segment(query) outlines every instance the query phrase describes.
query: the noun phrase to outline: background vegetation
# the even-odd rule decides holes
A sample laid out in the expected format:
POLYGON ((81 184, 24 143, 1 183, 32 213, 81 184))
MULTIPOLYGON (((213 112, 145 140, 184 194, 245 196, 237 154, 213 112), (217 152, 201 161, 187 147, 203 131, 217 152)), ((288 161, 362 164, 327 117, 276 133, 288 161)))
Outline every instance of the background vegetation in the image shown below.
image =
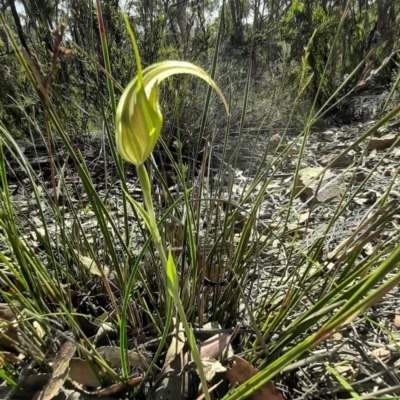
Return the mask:
MULTIPOLYGON (((358 83, 365 69, 376 69, 397 47, 398 27, 395 23, 400 7, 396 0, 364 1, 350 2, 348 14, 334 46, 337 28, 346 6, 346 1, 249 1, 229 0, 223 5, 217 1, 139 1, 126 1, 125 6, 137 33, 144 66, 167 59, 177 59, 190 61, 210 70, 220 22, 223 16, 219 57, 216 74, 220 85, 231 89, 235 107, 242 97, 250 63, 250 106, 246 124, 258 129, 267 112, 269 121, 284 126, 293 95, 297 90, 303 71, 304 50, 312 36, 305 73, 313 76, 299 107, 296 123, 304 122, 309 107, 302 104, 314 99, 320 85, 317 104, 322 105, 363 59, 365 63, 347 83, 341 94, 358 83), (265 103, 265 91, 273 94, 271 102, 265 103)), ((45 73, 50 64, 50 55, 55 49, 51 32, 63 22, 67 23, 63 43, 72 53, 60 59, 58 68, 53 75, 51 96, 63 120, 68 121, 70 136, 89 132, 93 134, 102 130, 102 107, 108 115, 110 111, 106 81, 94 62, 104 66, 96 9, 90 1, 10 1, 2 0, 2 12, 28 54, 34 54, 45 73)), ((29 118, 39 118, 41 108, 19 66, 4 30, 2 30, 0 44, 2 73, 0 85, 1 119, 16 135, 27 135, 30 129, 29 118)), ((165 132, 170 140, 175 133, 173 117, 178 110, 182 136, 193 136, 203 110, 202 95, 204 88, 199 82, 180 77, 170 84, 180 91, 179 104, 176 108, 173 91, 167 87, 163 102, 166 118, 165 132)), ((102 4, 103 16, 114 79, 124 87, 136 72, 121 15, 121 2, 105 0, 102 4)), ((395 63, 392 59, 378 78, 377 86, 389 83, 395 63)), ((215 132, 217 118, 209 118, 207 132, 215 132)), ((235 127, 240 118, 239 114, 231 119, 235 127)))

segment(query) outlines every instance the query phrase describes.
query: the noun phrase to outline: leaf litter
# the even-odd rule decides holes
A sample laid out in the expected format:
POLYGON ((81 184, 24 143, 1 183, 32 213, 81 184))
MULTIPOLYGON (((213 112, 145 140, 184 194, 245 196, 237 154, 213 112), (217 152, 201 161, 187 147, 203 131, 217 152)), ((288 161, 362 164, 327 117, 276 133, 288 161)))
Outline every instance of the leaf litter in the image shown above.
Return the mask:
MULTIPOLYGON (((303 160, 304 168, 300 172, 295 188, 304 194, 303 198, 295 199, 288 223, 284 223, 280 213, 292 186, 297 152, 291 152, 290 158, 273 179, 257 216, 258 226, 266 232, 283 230, 281 240, 261 250, 259 255, 264 267, 255 267, 249 271, 258 277, 259 287, 244 288, 250 302, 261 300, 269 288, 280 287, 281 275, 289 265, 295 265, 294 255, 284 249, 295 246, 304 252, 323 234, 333 214, 334 203, 350 198, 346 188, 350 181, 352 192, 371 174, 368 185, 358 192, 348 209, 348 213, 338 220, 327 236, 321 251, 319 268, 335 269, 341 261, 356 251, 366 258, 388 243, 393 242, 400 232, 399 213, 392 202, 391 220, 385 221, 386 215, 375 213, 377 203, 393 178, 394 184, 389 199, 398 203, 400 196, 398 170, 400 155, 398 147, 398 129, 388 127, 376 133, 365 146, 361 145, 348 155, 338 158, 341 151, 371 125, 374 121, 356 126, 344 126, 312 135, 303 160), (366 209, 371 209, 369 224, 363 220, 366 209), (329 167, 321 178, 313 180, 325 167, 329 167), (382 161, 382 153, 389 152, 382 161)), ((385 381, 399 371, 400 364, 391 362, 391 357, 395 357, 400 340, 399 327, 400 304, 396 288, 365 314, 373 323, 361 318, 357 318, 314 351, 316 356, 323 349, 322 358, 332 363, 346 363, 335 367, 345 379, 351 379, 354 390, 362 392, 366 382, 376 385, 377 391, 385 389, 385 381), (337 349, 338 340, 345 343, 337 349), (380 326, 385 326, 389 335, 380 326)), ((82 395, 107 396, 124 392, 126 385, 135 386, 143 383, 140 375, 132 376, 126 384, 116 383, 100 389, 102 371, 94 373, 85 360, 73 357, 72 346, 65 355, 62 347, 53 362, 53 371, 41 392, 42 398, 49 398, 63 387, 67 379, 72 379, 82 395)), ((187 366, 190 362, 185 338, 180 327, 171 340, 152 398, 166 399, 167 390, 171 399, 196 398, 199 394, 197 373, 187 366)), ((232 385, 243 383, 258 370, 233 352, 223 358, 218 349, 230 347, 231 333, 220 333, 198 343, 211 385, 216 376, 221 376, 232 385)), ((319 382, 315 389, 321 396, 342 391, 341 385, 333 385, 320 361, 314 362, 311 356, 308 363, 289 373, 278 382, 265 385, 254 398, 281 399, 283 394, 290 396, 294 387, 304 393, 310 391, 308 382, 319 382)), ((28 181, 10 177, 10 185, 17 214, 29 216, 29 227, 35 227, 24 239, 38 250, 46 233, 41 223, 35 201, 30 195, 28 181)), ((107 166, 96 155, 96 146, 85 145, 85 160, 93 160, 91 173, 98 185, 98 192, 110 204, 110 211, 116 220, 121 219, 121 192, 117 186, 105 187, 106 177, 102 175, 107 169, 109 176, 116 173, 111 160, 107 166)), ((95 247, 101 258, 103 249, 96 242, 97 221, 92 211, 83 209, 75 211, 87 235, 88 243, 95 247)), ((251 172, 238 170, 232 172, 233 187, 231 201, 238 201, 250 178, 251 172)), ((18 344, 20 331, 12 312, 1 329, 0 340, 8 340, 7 335, 18 344)), ((98 347, 113 368, 120 368, 118 345, 98 347)), ((130 365, 145 369, 152 356, 145 352, 140 355, 133 349, 127 354, 130 365)), ((80 184, 75 172, 69 167, 65 177, 71 196, 77 204, 87 197, 83 192, 79 198, 74 199, 74 188, 80 184)), ((115 328, 114 323, 108 320, 95 327, 95 338, 109 340, 115 328)), ((19 367, 24 362, 20 348, 11 347, 11 352, 2 351, 2 359, 19 367)), ((81 263, 94 277, 103 275, 90 257, 76 252, 81 263)), ((246 208, 237 223, 237 230, 232 245, 239 242, 247 216, 246 208)), ((284 143, 280 135, 270 138, 271 151, 279 152, 284 143)), ((38 157, 36 151, 31 163, 40 167, 43 175, 47 164, 46 156, 38 157)), ((220 277, 212 273, 204 277, 216 286, 227 273, 219 270, 220 277)), ((65 224, 73 229, 75 216, 65 209, 65 224)), ((54 237, 57 231, 52 220, 45 221, 48 233, 54 237)), ((140 200, 132 175, 127 188, 140 200)), ((254 231, 255 239, 262 244, 271 239, 269 233, 259 236, 254 231)), ((207 260, 213 248, 213 243, 203 251, 207 260)), ((104 263, 101 267, 106 277, 110 272, 110 267, 104 263)), ((250 211, 252 199, 257 195, 258 185, 247 203, 250 211)), ((174 237, 178 249, 182 242, 179 237, 174 237)), ((130 220, 131 228, 138 230, 134 222, 130 220)), ((133 245, 139 250, 142 244, 138 242, 133 245)), ((2 250, 7 254, 7 247, 2 244, 2 250)), ((43 202, 45 215, 50 216, 43 202)), ((25 151, 29 158, 30 148, 25 151)))

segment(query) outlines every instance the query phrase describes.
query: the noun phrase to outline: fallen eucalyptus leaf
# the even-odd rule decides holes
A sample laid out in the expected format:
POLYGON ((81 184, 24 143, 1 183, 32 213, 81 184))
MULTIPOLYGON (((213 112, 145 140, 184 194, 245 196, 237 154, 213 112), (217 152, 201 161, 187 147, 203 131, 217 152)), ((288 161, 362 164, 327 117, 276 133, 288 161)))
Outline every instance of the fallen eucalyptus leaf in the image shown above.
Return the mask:
MULTIPOLYGON (((94 275, 102 276, 102 275, 95 261, 88 257, 84 256, 76 251, 75 249, 74 251, 75 255, 77 256, 82 266, 94 275)), ((109 267, 105 266, 103 267, 102 267, 105 276, 109 276, 109 267)))
MULTIPOLYGON (((99 354, 103 357, 112 368, 117 368, 121 367, 121 363, 120 348, 111 346, 104 346, 97 349, 99 354)), ((151 361, 151 354, 146 351, 140 351, 140 354, 133 350, 128 351, 128 362, 131 367, 140 367, 146 370, 149 366, 151 361)))
MULTIPOLYGON (((226 377, 232 385, 240 385, 244 383, 258 372, 258 369, 254 367, 246 361, 241 358, 235 355, 233 358, 235 362, 234 366, 225 373, 226 377)), ((283 396, 276 388, 273 382, 267 382, 264 386, 249 397, 250 400, 284 400, 283 396)))
POLYGON ((96 366, 90 366, 87 361, 79 358, 72 358, 70 361, 69 377, 71 381, 78 383, 85 386, 95 388, 100 387, 101 383, 92 368, 96 368, 96 366))
POLYGON ((50 400, 58 394, 65 381, 68 376, 69 365, 70 361, 74 354, 76 350, 76 346, 72 342, 68 341, 61 347, 53 362, 53 371, 50 379, 42 390, 35 395, 34 400, 50 400))

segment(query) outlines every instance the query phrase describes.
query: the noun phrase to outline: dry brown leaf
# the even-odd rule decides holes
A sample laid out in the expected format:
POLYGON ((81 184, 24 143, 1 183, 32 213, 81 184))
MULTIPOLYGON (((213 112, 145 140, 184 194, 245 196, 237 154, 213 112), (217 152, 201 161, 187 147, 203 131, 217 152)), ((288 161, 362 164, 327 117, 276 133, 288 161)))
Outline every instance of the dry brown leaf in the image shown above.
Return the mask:
MULTIPOLYGON (((121 367, 121 363, 120 348, 111 346, 104 346, 97 349, 98 352, 106 361, 112 368, 116 368, 121 367)), ((128 362, 131 367, 140 367, 146 369, 149 367, 151 359, 151 354, 146 351, 140 351, 140 354, 133 350, 128 351, 128 362)))
POLYGON ((94 365, 90 366, 87 361, 77 358, 71 358, 70 363, 69 378, 76 383, 89 387, 98 388, 101 384, 101 383, 94 372, 92 368, 97 368, 94 365))
POLYGON ((33 391, 35 393, 40 389, 42 389, 49 381, 51 377, 51 373, 39 373, 32 371, 31 372, 28 376, 24 377, 23 375, 21 379, 22 372, 19 378, 17 379, 21 382, 21 386, 26 390, 27 388, 29 391, 33 391))
MULTIPOLYGON (((186 342, 186 338, 184 332, 183 324, 179 323, 178 329, 179 331, 177 335, 173 335, 172 338, 171 344, 168 349, 165 359, 161 374, 165 372, 169 367, 173 360, 178 356, 179 356, 182 351, 184 347, 186 342)), ((174 317, 174 324, 176 324, 175 319, 174 317)), ((175 331, 176 333, 176 328, 175 331)))
POLYGON ((10 352, 3 351, 1 352, 0 353, 0 370, 3 366, 4 360, 6 360, 12 364, 16 366, 19 366, 25 364, 25 361, 21 358, 10 352))
POLYGON ((314 168, 308 167, 299 171, 298 179, 296 183, 296 188, 295 192, 296 194, 301 192, 305 194, 308 198, 312 197, 314 194, 313 188, 307 186, 317 183, 318 181, 312 183, 312 180, 324 169, 322 168, 314 168))
POLYGON ((74 354, 76 349, 76 345, 73 343, 69 341, 67 341, 61 348, 57 355, 56 356, 53 362, 53 370, 52 375, 55 376, 61 375, 64 371, 68 368, 70 359, 72 358, 74 354))
MULTIPOLYGON (((257 373, 258 369, 254 367, 246 361, 241 358, 237 356, 234 356, 235 365, 225 373, 226 377, 233 386, 237 384, 241 385, 257 373)), ((252 400, 284 400, 283 396, 276 388, 273 382, 269 382, 252 395, 249 399, 252 400)))
POLYGON ((211 382, 215 375, 215 374, 225 372, 227 371, 226 367, 225 367, 218 361, 210 357, 206 357, 208 358, 202 359, 203 370, 207 381, 211 382))
POLYGON ((395 327, 399 329, 400 327, 400 315, 395 315, 394 319, 394 323, 395 327))
POLYGON ((282 139, 282 136, 278 133, 273 135, 272 135, 269 140, 269 148, 270 150, 274 150, 277 149, 282 139))
POLYGON ((32 325, 33 325, 34 329, 35 329, 38 336, 38 337, 42 338, 44 337, 46 333, 45 331, 40 324, 36 321, 34 321, 32 325))
POLYGON ((99 341, 105 337, 109 337, 114 336, 117 334, 117 330, 115 326, 111 323, 105 322, 100 324, 99 328, 93 340, 93 344, 100 344, 99 341))
POLYGON ((69 363, 74 354, 76 350, 76 345, 69 341, 67 341, 61 348, 55 358, 53 362, 53 369, 52 376, 43 389, 43 390, 37 393, 34 398, 36 400, 50 400, 58 394, 65 381, 68 376, 69 363))
POLYGON ((335 200, 339 200, 344 190, 344 189, 338 181, 336 175, 332 173, 329 169, 324 173, 322 182, 320 182, 321 178, 319 175, 323 172, 323 168, 315 168, 307 167, 299 171, 298 179, 296 184, 295 193, 297 194, 301 192, 303 194, 308 198, 314 197, 318 188, 318 192, 316 198, 313 202, 327 203, 335 200))
POLYGON ((355 175, 355 180, 358 182, 363 182, 365 180, 366 176, 363 172, 357 172, 355 175))
MULTIPOLYGON (((168 398, 176 400, 186 399, 185 395, 189 392, 189 373, 183 370, 184 365, 183 360, 186 356, 181 355, 181 354, 186 342, 186 338, 184 332, 182 323, 179 323, 178 330, 178 334, 176 334, 176 328, 174 329, 172 340, 167 352, 163 366, 155 385, 150 398, 154 400, 162 400, 168 398)), ((174 317, 173 324, 176 327, 176 319, 174 317)))
POLYGON ((325 155, 318 160, 319 164, 323 166, 324 167, 328 166, 328 165, 333 168, 345 168, 351 165, 353 161, 353 157, 351 155, 347 154, 343 155, 338 158, 340 154, 338 153, 331 153, 333 154, 329 154, 325 155))
POLYGON ((374 349, 371 354, 375 356, 375 357, 380 359, 384 358, 389 357, 391 353, 390 352, 388 349, 382 348, 376 348, 378 349, 374 349))
POLYGON ((93 396, 102 397, 114 395, 126 389, 127 386, 132 387, 137 386, 142 383, 143 377, 132 376, 128 377, 126 381, 122 383, 117 383, 105 388, 100 389, 92 391, 85 390, 82 386, 76 383, 71 382, 79 391, 88 395, 93 396))
POLYGON ((376 139, 375 137, 371 138, 367 145, 367 150, 381 150, 386 149, 393 145, 399 136, 393 133, 391 133, 376 139))
POLYGON ((299 222, 304 222, 308 220, 310 216, 310 213, 309 212, 305 212, 305 213, 300 214, 299 218, 299 222))
POLYGON ((15 320, 15 314, 11 307, 7 304, 5 303, 0 303, 0 320, 2 320, 10 322, 15 320))
MULTIPOLYGON (((102 275, 95 261, 88 257, 84 256, 76 251, 75 249, 74 251, 75 255, 77 256, 80 262, 84 268, 85 268, 94 275, 102 276, 102 275)), ((110 275, 109 274, 109 267, 105 266, 102 267, 104 274, 106 276, 110 275)))
POLYGON ((364 88, 368 85, 368 82, 366 80, 362 80, 353 88, 354 92, 357 92, 364 88))
POLYGON ((46 234, 46 232, 44 228, 37 228, 36 230, 39 235, 43 238, 45 238, 46 234))
POLYGON ((393 149, 391 153, 393 157, 398 158, 400 157, 400 149, 394 148, 396 149, 393 149))
POLYGON ((7 350, 14 350, 16 349, 15 345, 18 345, 19 341, 19 337, 15 314, 13 310, 9 305, 5 303, 0 303, 0 345, 2 349, 7 350))
POLYGON ((350 365, 338 365, 334 367, 340 374, 353 373, 354 373, 354 370, 352 366, 350 365))
POLYGON ((332 337, 335 342, 341 342, 343 340, 343 336, 340 332, 337 332, 333 333, 332 337))
POLYGON ((202 359, 211 358, 216 359, 222 354, 224 350, 228 345, 231 339, 232 334, 222 333, 218 333, 202 343, 199 348, 200 355, 202 359))
POLYGON ((65 370, 62 374, 57 376, 57 377, 52 376, 42 391, 37 393, 34 397, 34 400, 50 400, 54 398, 59 392, 68 376, 68 370, 65 370))
POLYGON ((3 324, 1 320, 0 323, 0 344, 1 348, 8 350, 15 350, 19 342, 19 337, 18 330, 16 324, 9 323, 3 324))

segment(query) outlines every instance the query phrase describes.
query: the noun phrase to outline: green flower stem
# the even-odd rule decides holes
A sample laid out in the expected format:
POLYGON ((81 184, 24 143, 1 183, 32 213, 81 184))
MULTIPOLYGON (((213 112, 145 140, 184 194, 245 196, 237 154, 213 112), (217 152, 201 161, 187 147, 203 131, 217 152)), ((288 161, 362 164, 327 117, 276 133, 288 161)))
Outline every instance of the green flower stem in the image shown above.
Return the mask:
MULTIPOLYGON (((154 244, 159 254, 165 273, 165 283, 166 293, 168 293, 166 280, 167 270, 167 263, 168 263, 166 254, 157 225, 153 202, 151 194, 151 186, 149 177, 145 166, 142 164, 136 167, 139 179, 142 189, 143 196, 146 209, 149 219, 149 229, 153 239, 154 244)), ((192 351, 193 358, 198 370, 204 395, 206 400, 211 400, 208 390, 207 382, 204 373, 199 351, 195 343, 191 338, 193 337, 193 333, 187 321, 183 306, 178 293, 177 292, 172 296, 180 319, 182 323, 192 351)), ((167 330, 170 327, 166 327, 167 330)))
POLYGON ((142 192, 146 209, 149 217, 150 223, 149 229, 153 239, 153 241, 159 254, 164 270, 166 270, 167 264, 167 257, 165 251, 163 247, 161 237, 157 225, 153 202, 151 194, 151 186, 148 174, 144 164, 141 164, 136 167, 140 183, 142 188, 142 192))

